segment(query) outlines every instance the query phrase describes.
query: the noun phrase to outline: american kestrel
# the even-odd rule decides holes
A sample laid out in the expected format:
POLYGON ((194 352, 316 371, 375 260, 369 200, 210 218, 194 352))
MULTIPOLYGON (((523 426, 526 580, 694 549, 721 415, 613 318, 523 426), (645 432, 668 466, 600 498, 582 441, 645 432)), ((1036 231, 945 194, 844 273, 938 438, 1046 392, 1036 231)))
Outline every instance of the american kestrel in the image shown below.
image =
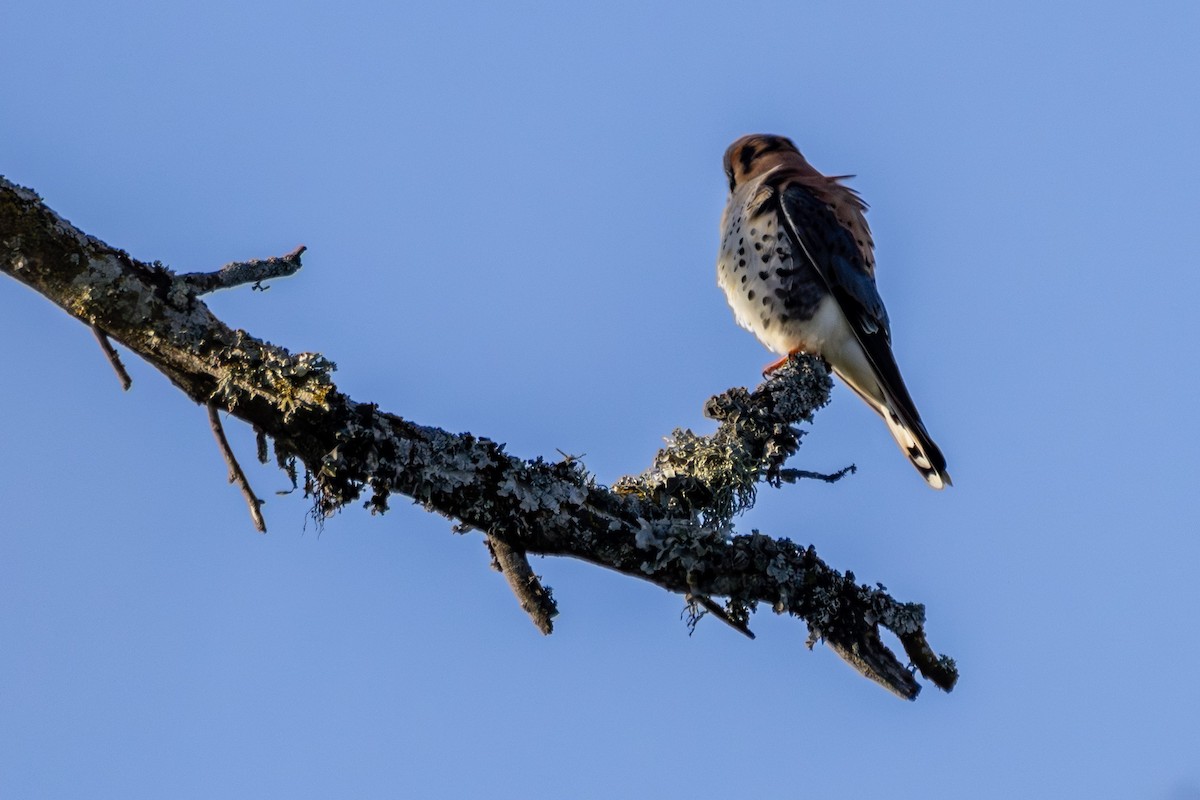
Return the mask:
POLYGON ((873 242, 863 212, 868 208, 855 191, 839 183, 846 176, 826 177, 811 166, 787 137, 759 134, 739 138, 725 152, 724 165, 731 193, 721 221, 722 237, 718 261, 718 280, 739 323, 782 359, 766 367, 768 372, 783 365, 790 354, 801 351, 822 356, 838 376, 873 409, 880 414, 905 455, 935 490, 951 484, 943 455, 928 434, 900 374, 891 349, 889 320, 874 280, 873 242))

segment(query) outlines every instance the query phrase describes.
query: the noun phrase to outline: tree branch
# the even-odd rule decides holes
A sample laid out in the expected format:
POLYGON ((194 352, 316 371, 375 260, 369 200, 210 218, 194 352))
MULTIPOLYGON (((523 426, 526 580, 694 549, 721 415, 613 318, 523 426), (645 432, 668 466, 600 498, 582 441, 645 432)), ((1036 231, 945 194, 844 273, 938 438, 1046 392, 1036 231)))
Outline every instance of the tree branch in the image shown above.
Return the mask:
POLYGON ((756 481, 777 484, 795 477, 781 465, 798 447, 800 434, 793 426, 828 401, 828 370, 818 358, 798 356, 752 393, 736 388, 710 400, 705 411, 720 422, 717 433, 705 438, 680 430, 645 475, 623 479, 611 490, 596 483, 575 458, 556 462, 515 458, 490 439, 420 425, 343 395, 332 382, 333 364, 316 353, 293 354, 224 325, 198 297, 202 292, 251 280, 229 276, 213 283, 140 261, 76 229, 47 208, 34 193, 0 179, 0 270, 31 287, 89 326, 97 326, 155 367, 197 403, 217 405, 274 440, 278 463, 293 475, 299 461, 316 513, 329 515, 366 494, 365 507, 385 512, 390 495, 397 493, 485 534, 518 553, 570 556, 654 583, 677 594, 727 598, 726 615, 743 624, 759 603, 805 620, 811 643, 824 640, 854 668, 904 698, 915 699, 921 685, 880 640, 880 626, 897 635, 914 667, 933 684, 950 691, 958 677, 952 660, 931 651, 924 637, 924 606, 896 601, 880 587, 867 586, 825 564, 812 548, 757 533, 733 534, 731 517, 753 502, 756 481))
POLYGON ((221 289, 230 288, 252 282, 253 288, 263 291, 267 289, 260 284, 265 280, 293 275, 302 267, 300 257, 307 248, 303 244, 285 256, 230 263, 215 272, 196 272, 179 275, 178 279, 191 288, 197 296, 221 289))
POLYGON ((522 608, 531 618, 535 625, 543 634, 548 635, 553 632, 552 620, 558 613, 557 604, 548 588, 543 586, 539 577, 534 573, 525 553, 508 543, 496 537, 489 535, 486 540, 496 568, 504 575, 522 608))

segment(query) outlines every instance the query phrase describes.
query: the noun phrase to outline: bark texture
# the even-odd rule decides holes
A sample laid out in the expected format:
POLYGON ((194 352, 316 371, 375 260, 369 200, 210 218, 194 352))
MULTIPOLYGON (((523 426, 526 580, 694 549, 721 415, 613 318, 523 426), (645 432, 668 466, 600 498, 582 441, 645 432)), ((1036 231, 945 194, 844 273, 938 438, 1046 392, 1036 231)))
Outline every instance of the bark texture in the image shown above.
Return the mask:
POLYGON ((851 666, 903 698, 914 699, 921 689, 915 675, 880 639, 881 626, 897 636, 912 667, 933 684, 949 692, 958 678, 953 659, 936 654, 926 642, 923 605, 895 601, 881 586, 867 586, 823 563, 813 548, 758 533, 735 534, 731 519, 753 502, 756 487, 809 477, 836 479, 783 467, 799 445, 797 425, 827 402, 830 383, 827 367, 817 358, 799 356, 752 392, 735 388, 709 400, 705 412, 720 424, 711 437, 678 430, 646 473, 621 479, 611 488, 597 484, 578 460, 519 459, 488 438, 427 427, 342 394, 332 380, 333 364, 318 353, 294 354, 224 325, 199 298, 208 291, 290 275, 299 270, 302 248, 284 257, 233 264, 211 273, 176 274, 159 263, 145 263, 78 230, 49 209, 35 193, 0 178, 0 271, 29 286, 93 329, 99 339, 111 338, 157 368, 194 401, 242 420, 273 442, 278 464, 294 478, 300 473, 317 515, 328 515, 360 498, 371 511, 384 511, 395 493, 456 521, 455 531, 481 530, 521 604, 545 633, 558 609, 528 565, 526 554, 576 557, 701 601, 691 607, 724 610, 715 615, 748 634, 747 622, 760 603, 805 621, 810 646, 823 640, 851 666))

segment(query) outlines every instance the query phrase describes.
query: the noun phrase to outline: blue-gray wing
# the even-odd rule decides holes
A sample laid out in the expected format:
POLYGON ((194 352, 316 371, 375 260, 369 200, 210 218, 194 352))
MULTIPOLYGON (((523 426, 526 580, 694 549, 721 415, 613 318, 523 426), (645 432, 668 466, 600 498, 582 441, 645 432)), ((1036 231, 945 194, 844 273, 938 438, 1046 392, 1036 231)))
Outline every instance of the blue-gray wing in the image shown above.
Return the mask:
POLYGON ((805 258, 824 283, 838 304, 874 371, 874 376, 888 399, 887 408, 879 411, 890 416, 889 426, 895 436, 897 428, 903 428, 917 444, 912 446, 896 437, 914 465, 934 486, 950 482, 943 455, 929 436, 903 380, 891 349, 890 327, 887 314, 863 255, 851 231, 842 224, 825 201, 802 184, 792 182, 786 185, 778 195, 779 209, 785 230, 800 258, 805 258), (934 474, 941 480, 934 483, 934 474))
POLYGON ((861 338, 882 334, 884 342, 890 345, 890 324, 883 302, 852 233, 839 222, 834 213, 822 199, 802 185, 792 184, 783 190, 779 198, 783 221, 800 252, 800 258, 807 257, 841 307, 843 312, 861 338))

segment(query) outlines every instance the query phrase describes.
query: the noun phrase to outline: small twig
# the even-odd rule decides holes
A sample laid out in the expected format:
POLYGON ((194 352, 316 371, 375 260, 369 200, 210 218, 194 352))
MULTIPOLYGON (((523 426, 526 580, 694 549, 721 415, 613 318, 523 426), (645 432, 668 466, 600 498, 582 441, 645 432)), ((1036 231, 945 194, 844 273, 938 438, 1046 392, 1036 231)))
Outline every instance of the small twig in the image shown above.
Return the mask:
POLYGON ((557 604, 548 588, 543 586, 538 576, 534 573, 525 553, 489 534, 485 540, 493 557, 495 566, 501 571, 518 600, 521 607, 530 617, 537 628, 545 635, 551 634, 553 630, 552 618, 558 614, 557 604))
POLYGON ((254 526, 261 533, 266 533, 266 526, 260 507, 264 502, 255 495, 249 484, 245 474, 233 453, 226 437, 219 415, 217 406, 209 402, 207 406, 210 424, 229 471, 229 482, 238 484, 247 503, 254 526))
POLYGON ((848 474, 855 474, 857 470, 856 465, 852 464, 833 473, 825 473, 807 470, 791 469, 783 469, 778 472, 779 481, 790 483, 794 483, 802 479, 811 479, 824 481, 828 483, 835 483, 848 474))
POLYGON ((92 324, 91 329, 102 350, 108 359, 121 382, 123 390, 128 391, 131 387, 132 381, 119 355, 104 332, 96 326, 92 324))
POLYGON ((258 290, 266 290, 260 282, 270 279, 289 276, 301 269, 301 256, 307 247, 301 245, 286 256, 229 263, 215 272, 196 272, 180 275, 179 279, 186 283, 197 295, 250 283, 258 290))
MULTIPOLYGON (((734 629, 752 640, 756 638, 755 634, 751 631, 745 623, 734 619, 717 603, 707 596, 691 593, 687 593, 684 600, 690 605, 697 604, 703 607, 706 612, 710 613, 734 629)), ((694 615, 694 622, 689 622, 692 628, 702 615, 694 615)))

